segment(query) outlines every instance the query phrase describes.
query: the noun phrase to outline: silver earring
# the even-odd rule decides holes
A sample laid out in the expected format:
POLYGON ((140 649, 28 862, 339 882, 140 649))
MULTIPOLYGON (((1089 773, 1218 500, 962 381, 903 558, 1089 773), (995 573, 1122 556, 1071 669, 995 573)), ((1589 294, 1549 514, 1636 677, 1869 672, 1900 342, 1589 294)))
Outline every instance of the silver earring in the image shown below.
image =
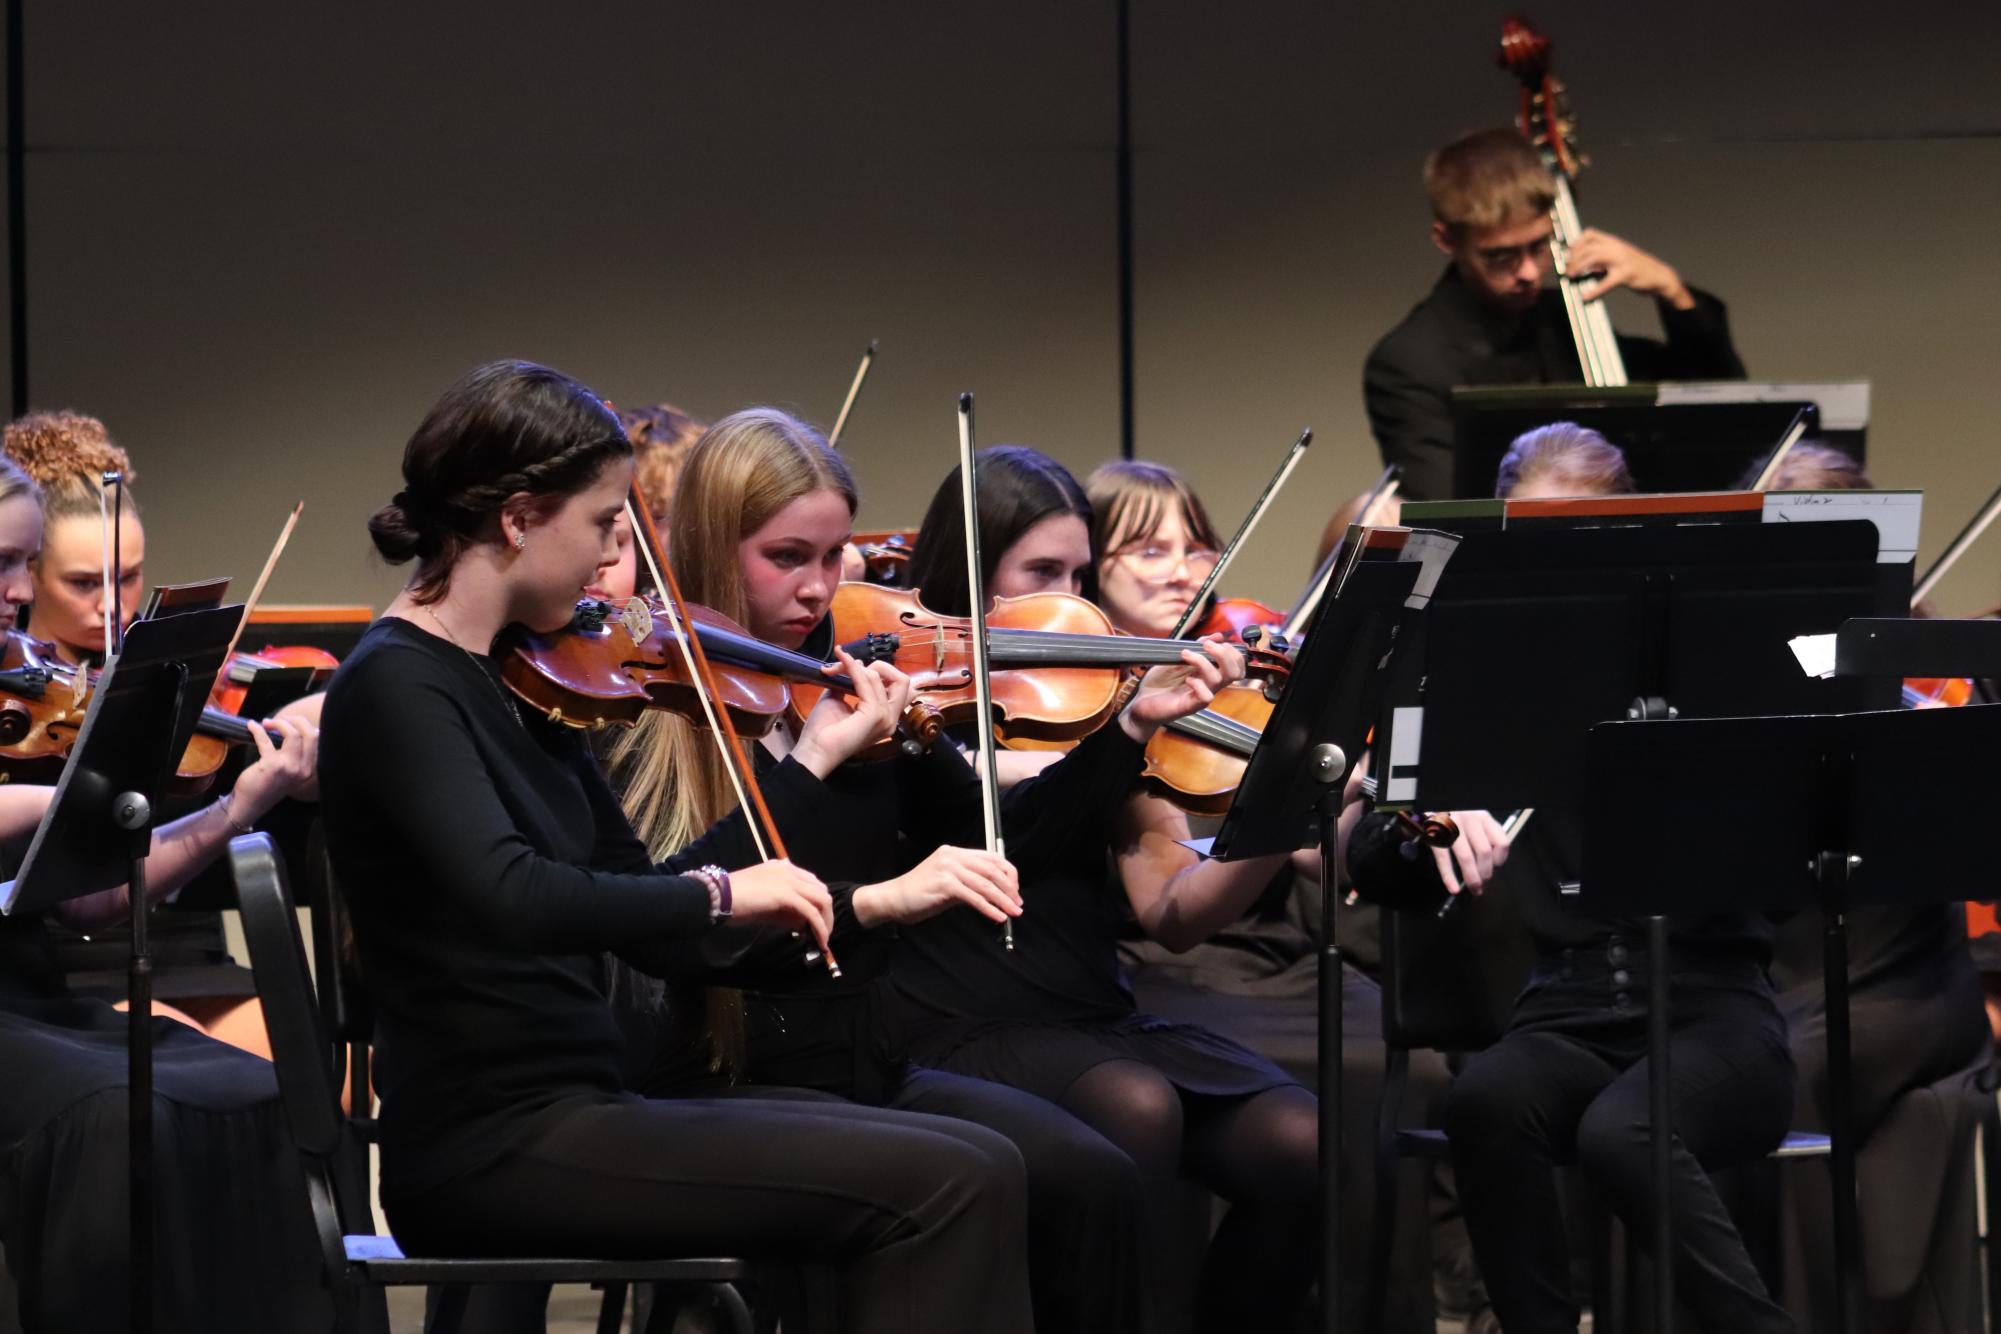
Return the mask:
POLYGON ((513 544, 517 551, 525 549, 525 533, 517 533, 514 538, 513 544))

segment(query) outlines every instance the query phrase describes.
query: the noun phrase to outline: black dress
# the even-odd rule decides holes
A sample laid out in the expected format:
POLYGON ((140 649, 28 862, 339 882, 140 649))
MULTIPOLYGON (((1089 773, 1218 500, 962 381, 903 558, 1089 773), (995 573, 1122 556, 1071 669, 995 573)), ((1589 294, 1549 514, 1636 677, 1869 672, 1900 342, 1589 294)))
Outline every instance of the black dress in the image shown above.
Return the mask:
MULTIPOLYGON (((1486 307, 1470 292, 1454 266, 1448 268, 1427 297, 1375 345, 1364 367, 1365 406, 1384 462, 1402 464, 1401 491, 1407 500, 1451 499, 1453 426, 1448 393, 1453 386, 1578 383, 1582 374, 1560 293, 1551 288, 1526 315, 1512 316, 1486 307)), ((1741 379, 1745 372, 1732 344, 1723 303, 1705 293, 1694 290, 1695 306, 1686 312, 1657 301, 1666 343, 1621 335, 1616 342, 1633 379, 1741 379)))
MULTIPOLYGON (((30 1332, 113 1330, 128 1327, 128 1017, 102 1001, 69 996, 39 917, 0 918, 0 1067, 7 1075, 0 1101, 0 1236, 18 1289, 21 1326, 30 1332)), ((324 1330, 332 1320, 299 1164, 270 1064, 167 1018, 153 1019, 156 1259, 160 1296, 156 1327, 167 1332, 324 1330)), ((8 876, 17 863, 18 847, 0 859, 8 876)))
POLYGON ((359 970, 375 1007, 384 1207, 404 1246, 415 1253, 513 1254, 580 1251, 616 1257, 721 1252, 840 1266, 844 1325, 875 1330, 1026 1330, 1030 1325, 1023 1241, 1025 1206, 1020 1156, 1005 1138, 961 1121, 824 1102, 643 1098, 626 1087, 619 1065, 626 1045, 606 998, 604 951, 643 961, 652 950, 710 929, 706 889, 653 867, 578 733, 520 714, 490 662, 398 619, 370 627, 328 691, 321 754, 322 803, 333 865, 351 905, 359 970))
POLYGON ((1239 1097, 1295 1082, 1268 1060, 1205 1029, 1139 1013, 1118 952, 1129 909, 1107 864, 1114 814, 1135 786, 1144 751, 1113 724, 1095 733, 1088 744, 1105 757, 1099 790, 1028 826, 1019 839, 1011 811, 1007 833, 1012 857, 1029 837, 1043 854, 1023 874, 1024 915, 1015 922, 1015 950, 1004 951, 997 930, 967 914, 946 914, 909 929, 890 979, 893 1022, 918 1060, 1010 1084, 1056 1100, 1094 1064, 1124 1057, 1152 1066, 1185 1092, 1215 1097, 1239 1097))
POLYGON ((1132 1155, 1151 1191, 1160 1263, 1172 1257, 1182 1180, 1192 1175, 1231 1203, 1202 1263, 1184 1265, 1183 1275, 1200 1274, 1191 1305, 1201 1329, 1278 1327, 1295 1318, 1312 1274, 1318 1109, 1312 1095, 1270 1061, 1207 1028, 1138 1012, 1118 955, 1127 903, 1107 862, 1115 817, 1136 784, 1144 751, 1113 724, 1102 729, 1063 763, 1069 764, 1091 749, 1098 778, 1090 790, 1026 823, 1006 811, 1008 850, 1022 868, 1024 915, 1015 921, 1015 950, 1007 952, 993 927, 966 914, 946 914, 909 928, 889 979, 891 1031, 923 1063, 1026 1090, 1076 1113, 1132 1155))

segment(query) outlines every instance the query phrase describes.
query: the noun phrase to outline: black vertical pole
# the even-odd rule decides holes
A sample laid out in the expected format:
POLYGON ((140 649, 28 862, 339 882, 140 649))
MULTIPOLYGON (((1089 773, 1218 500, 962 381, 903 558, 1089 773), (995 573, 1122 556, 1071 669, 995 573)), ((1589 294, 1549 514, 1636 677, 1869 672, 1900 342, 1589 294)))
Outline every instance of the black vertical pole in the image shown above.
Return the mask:
POLYGON ((1655 1334, 1672 1334, 1674 1323, 1674 1272, 1675 1252, 1672 1189, 1672 1108, 1670 1060, 1671 1025, 1669 975, 1670 945, 1666 917, 1654 914, 1648 918, 1649 946, 1649 1100, 1651 1177, 1654 1193, 1652 1224, 1655 1238, 1655 1334))
POLYGON ((1321 1334, 1340 1334, 1342 1323, 1342 1177, 1341 1168, 1344 1044, 1343 960, 1338 934, 1338 880, 1343 863, 1340 823, 1348 764, 1340 747, 1324 743, 1310 753, 1322 789, 1317 811, 1321 873, 1322 942, 1317 976, 1319 1109, 1318 1136, 1321 1235, 1319 1265, 1321 1334))
POLYGON ((10 309, 10 350, 11 416, 19 417, 29 410, 26 284, 26 244, 24 110, 24 62, 23 50, 24 0, 7 0, 7 183, 10 309))
POLYGON ((1117 53, 1116 64, 1117 128, 1115 158, 1117 252, 1118 348, 1120 391, 1120 456, 1125 459, 1135 456, 1134 350, 1134 269, 1130 54, 1130 0, 1117 0, 1117 53))

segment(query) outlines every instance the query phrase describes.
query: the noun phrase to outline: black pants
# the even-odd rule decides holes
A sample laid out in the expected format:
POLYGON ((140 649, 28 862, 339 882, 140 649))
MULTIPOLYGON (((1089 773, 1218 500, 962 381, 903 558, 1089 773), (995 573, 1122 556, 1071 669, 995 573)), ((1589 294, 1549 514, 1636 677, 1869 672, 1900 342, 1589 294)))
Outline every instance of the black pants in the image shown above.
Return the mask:
MULTIPOLYGON (((1573 1160, 1646 1245, 1653 1198, 1646 1048, 1647 961, 1643 953, 1615 942, 1617 957, 1552 959, 1539 967, 1503 1040, 1472 1059, 1447 1096, 1443 1112, 1472 1240, 1500 1322, 1509 1334, 1575 1333, 1581 1315, 1569 1281, 1569 1255, 1554 1168, 1573 1160)), ((1705 1169, 1756 1158, 1778 1145, 1787 1130, 1793 1106, 1793 1072, 1784 1025, 1762 968, 1748 961, 1678 969, 1674 978, 1670 1073, 1674 1137, 1670 1189, 1675 1226, 1677 1294, 1707 1329, 1738 1334, 1792 1330, 1791 1318, 1771 1300, 1705 1169)))
POLYGON ((472 1256, 568 1253, 619 1258, 705 1253, 839 1266, 841 1328, 874 1331, 1026 1331, 1032 1328, 1023 1244, 1026 1208, 1021 1156, 1002 1135, 953 1119, 830 1103, 740 1099, 634 1100, 575 1104, 553 1115, 549 1128, 492 1167, 441 1187, 383 1202, 396 1235, 408 1253, 472 1256))

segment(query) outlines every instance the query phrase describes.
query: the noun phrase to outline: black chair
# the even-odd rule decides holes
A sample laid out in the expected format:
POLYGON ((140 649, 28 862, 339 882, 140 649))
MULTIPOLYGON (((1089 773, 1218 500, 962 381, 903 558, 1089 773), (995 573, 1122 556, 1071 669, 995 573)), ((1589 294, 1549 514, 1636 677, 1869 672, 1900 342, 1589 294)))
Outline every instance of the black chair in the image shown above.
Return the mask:
MULTIPOLYGON (((1534 948, 1503 884, 1494 892, 1462 901, 1444 919, 1429 911, 1382 911, 1380 984, 1388 1067, 1377 1116, 1375 1238, 1391 1236, 1396 1222, 1398 1163, 1407 1157, 1449 1162, 1449 1144, 1442 1130, 1400 1126, 1412 1049, 1473 1053, 1498 1040, 1534 964, 1534 948)), ((1593 1329, 1602 1334, 1632 1327, 1638 1254, 1634 1238, 1592 1192, 1588 1193, 1593 1329)), ((1832 1146, 1825 1136, 1795 1132, 1767 1157, 1776 1161, 1829 1160, 1832 1146)), ((1366 1312, 1370 1334, 1383 1328, 1388 1257, 1385 1252, 1372 1257, 1366 1312)))
MULTIPOLYGON (((315 990, 283 868, 269 835, 253 834, 232 840, 230 852, 245 937, 262 1002, 286 1113, 300 1150, 339 1330, 387 1334, 388 1320, 382 1289, 392 1286, 437 1286, 445 1291, 429 1326, 433 1334, 458 1334, 470 1284, 590 1283, 604 1287, 599 1334, 615 1334, 621 1328, 627 1285, 652 1282, 663 1295, 672 1291, 713 1293, 728 1330, 752 1334, 751 1313, 737 1285, 752 1277, 752 1265, 739 1259, 689 1258, 639 1262, 559 1258, 479 1259, 409 1258, 386 1236, 350 1228, 371 1217, 366 1188, 366 1146, 341 1110, 331 1069, 330 1039, 315 1005, 315 990)), ((677 1303, 656 1300, 649 1329, 670 1329, 677 1303)), ((365 1101, 366 1082, 357 1085, 357 1102, 365 1101)))

